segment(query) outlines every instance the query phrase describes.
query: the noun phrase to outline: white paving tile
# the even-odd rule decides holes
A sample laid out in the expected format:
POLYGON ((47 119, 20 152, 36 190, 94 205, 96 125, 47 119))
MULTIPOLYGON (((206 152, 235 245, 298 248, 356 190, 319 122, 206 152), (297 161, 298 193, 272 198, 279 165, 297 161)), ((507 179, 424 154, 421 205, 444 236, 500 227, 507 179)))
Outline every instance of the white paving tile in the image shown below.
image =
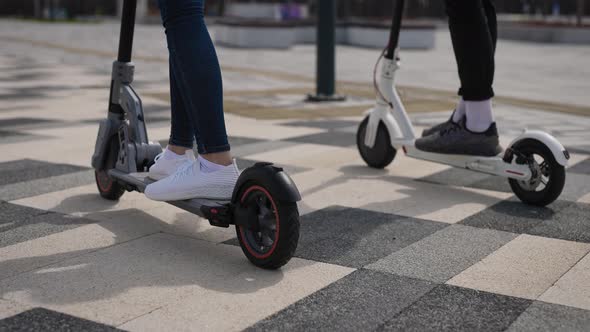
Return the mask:
POLYGON ((0 320, 9 317, 16 315, 24 311, 31 309, 31 307, 17 302, 0 299, 0 320))
MULTIPOLYGON (((352 269, 296 259, 284 269, 277 271, 268 271, 256 268, 247 261, 239 247, 215 244, 209 242, 160 233, 83 255, 41 268, 0 282, 0 294, 3 298, 34 306, 41 306, 80 317, 112 325, 119 325, 170 304, 182 304, 174 310, 190 305, 209 310, 202 319, 217 326, 240 325, 240 319, 227 316, 240 315, 262 318, 350 273, 352 269), (251 303, 270 303, 263 306, 256 317, 256 308, 251 303)), ((166 313, 170 308, 157 314, 166 313)))
POLYGON ((327 264, 295 259, 282 269, 278 275, 250 267, 238 275, 219 282, 230 287, 242 287, 246 290, 259 288, 255 292, 247 291, 225 292, 211 291, 195 294, 181 301, 170 304, 153 312, 124 324, 120 328, 132 331, 158 331, 165 330, 188 331, 197 327, 202 330, 221 331, 239 331, 276 312, 352 272, 353 269, 327 264), (272 286, 266 287, 269 282, 272 286))
POLYGON ((97 192, 96 185, 88 185, 17 200, 11 203, 32 207, 39 209, 53 211, 100 221, 116 221, 125 222, 132 218, 139 224, 143 221, 147 224, 156 225, 162 231, 201 239, 214 242, 222 242, 235 237, 234 228, 224 229, 212 226, 204 219, 168 204, 149 200, 142 194, 135 192, 126 192, 118 202, 102 199, 97 192))
POLYGON ((590 244, 581 243, 526 235, 521 235, 487 257, 448 281, 448 284, 501 294, 531 299, 536 299, 550 287, 581 258, 590 251, 590 244))
POLYGON ((18 274, 73 257, 137 238, 160 231, 159 225, 130 218, 124 221, 114 220, 84 226, 39 238, 0 248, 0 280, 14 276, 18 274))
POLYGON ((278 164, 292 165, 294 166, 318 168, 336 168, 359 158, 358 153, 355 149, 316 144, 297 144, 297 145, 271 151, 259 153, 247 156, 249 159, 260 160, 270 160, 278 164))
POLYGON ((590 254, 588 254, 574 266, 540 297, 540 300, 552 303, 555 303, 590 310, 590 254))

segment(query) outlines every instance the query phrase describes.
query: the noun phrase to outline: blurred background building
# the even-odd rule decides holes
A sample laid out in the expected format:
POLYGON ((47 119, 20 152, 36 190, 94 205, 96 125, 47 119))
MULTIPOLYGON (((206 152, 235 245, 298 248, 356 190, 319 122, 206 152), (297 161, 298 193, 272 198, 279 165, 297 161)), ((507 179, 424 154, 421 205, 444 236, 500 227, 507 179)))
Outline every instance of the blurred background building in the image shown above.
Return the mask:
MULTIPOLYGON (((43 19, 77 19, 117 15, 119 4, 122 0, 2 0, 0 11, 0 16, 12 16, 43 19)), ((568 22, 581 24, 583 16, 590 15, 590 0, 495 0, 499 13, 508 14, 516 14, 542 19, 559 17, 568 18, 568 22)), ((253 15, 253 11, 268 11, 271 6, 284 6, 281 18, 297 18, 297 11, 301 16, 314 15, 317 0, 210 0, 206 1, 208 15, 216 16, 227 15, 233 15, 241 13, 253 15), (293 10, 291 15, 285 15, 285 8, 299 8, 293 10)), ((340 18, 378 18, 387 17, 392 9, 393 1, 375 0, 340 0, 338 4, 338 14, 340 18)), ((406 17, 444 18, 444 3, 440 0, 413 0, 407 2, 406 17)), ((148 16, 158 16, 157 0, 138 0, 138 13, 139 17, 148 16)))

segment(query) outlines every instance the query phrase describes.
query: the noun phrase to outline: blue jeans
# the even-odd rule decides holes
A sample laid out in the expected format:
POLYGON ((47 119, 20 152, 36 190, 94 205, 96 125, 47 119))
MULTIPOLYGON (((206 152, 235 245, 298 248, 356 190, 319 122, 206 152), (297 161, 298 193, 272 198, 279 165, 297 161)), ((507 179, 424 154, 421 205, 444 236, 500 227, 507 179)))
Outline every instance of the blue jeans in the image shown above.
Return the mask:
POLYGON ((163 23, 165 29, 169 53, 171 110, 172 108, 171 132, 169 144, 183 147, 192 148, 194 139, 196 139, 199 154, 223 152, 230 150, 225 125, 223 109, 223 93, 221 71, 216 52, 204 21, 204 0, 158 0, 163 23))

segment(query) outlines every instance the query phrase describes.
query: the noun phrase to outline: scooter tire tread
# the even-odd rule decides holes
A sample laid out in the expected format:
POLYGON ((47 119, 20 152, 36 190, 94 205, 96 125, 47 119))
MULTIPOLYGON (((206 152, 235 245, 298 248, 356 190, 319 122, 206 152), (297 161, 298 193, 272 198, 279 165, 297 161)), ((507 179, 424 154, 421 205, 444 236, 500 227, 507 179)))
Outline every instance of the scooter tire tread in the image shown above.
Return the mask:
POLYGON ((372 149, 365 146, 364 144, 364 140, 369 119, 369 117, 366 117, 359 126, 357 133, 357 147, 362 158, 368 166, 377 169, 382 169, 388 166, 393 161, 396 156, 397 152, 390 142, 390 135, 383 121, 379 123, 375 145, 372 149), (367 150, 373 150, 371 154, 378 154, 378 157, 369 155, 367 150))
POLYGON ((532 192, 524 190, 515 179, 509 179, 509 183, 514 193, 523 203, 531 205, 543 207, 548 205, 558 199, 562 192, 565 185, 566 176, 565 167, 559 164, 555 159, 550 149, 540 142, 533 139, 526 139, 516 143, 513 148, 517 150, 525 148, 535 150, 536 154, 542 155, 545 160, 550 163, 551 170, 550 181, 547 188, 540 192, 532 192))
POLYGON ((299 214, 298 208, 296 203, 286 202, 278 202, 279 206, 277 207, 279 216, 281 230, 279 236, 277 247, 272 255, 266 259, 259 259, 250 254, 243 243, 239 227, 236 227, 236 234, 242 250, 251 263, 263 269, 274 270, 278 269, 288 263, 294 255, 298 245, 300 229, 299 214))

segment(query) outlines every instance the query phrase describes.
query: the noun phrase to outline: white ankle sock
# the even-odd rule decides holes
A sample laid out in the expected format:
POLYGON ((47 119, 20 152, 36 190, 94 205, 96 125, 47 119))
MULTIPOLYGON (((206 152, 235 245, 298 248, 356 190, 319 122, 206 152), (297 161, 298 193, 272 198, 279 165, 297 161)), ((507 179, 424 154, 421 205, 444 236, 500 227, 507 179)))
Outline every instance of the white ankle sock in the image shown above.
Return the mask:
POLYGON ((184 156, 184 154, 182 155, 177 154, 169 149, 168 150, 168 146, 165 150, 163 155, 164 159, 168 160, 172 160, 185 157, 184 156))
POLYGON ((201 171, 204 173, 212 173, 226 168, 227 166, 220 165, 207 160, 199 156, 198 158, 200 166, 201 171))
POLYGON ((490 127, 494 120, 492 109, 492 99, 481 101, 465 101, 466 109, 467 123, 466 125, 468 130, 479 133, 484 132, 490 127))
POLYGON ((464 100, 461 96, 460 99, 453 114, 452 119, 453 122, 457 123, 463 119, 464 116, 465 118, 466 112, 466 105, 464 100))

